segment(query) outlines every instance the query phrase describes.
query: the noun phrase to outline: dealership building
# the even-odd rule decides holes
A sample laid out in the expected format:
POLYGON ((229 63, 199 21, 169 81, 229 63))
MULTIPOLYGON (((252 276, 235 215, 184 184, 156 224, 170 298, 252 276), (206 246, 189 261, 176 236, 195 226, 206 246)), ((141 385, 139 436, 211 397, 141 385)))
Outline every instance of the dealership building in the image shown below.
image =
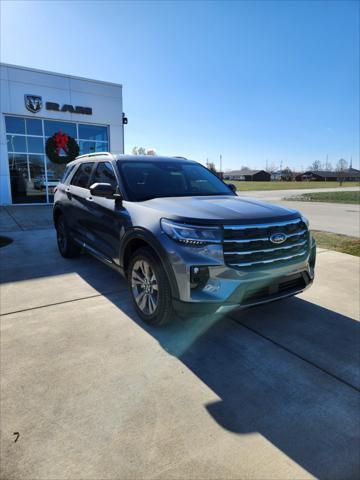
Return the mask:
POLYGON ((0 201, 0 205, 51 203, 53 199, 53 189, 60 178, 65 167, 65 163, 72 155, 104 151, 124 153, 124 125, 127 121, 123 113, 122 94, 122 85, 5 64, 0 64, 1 97, 0 201), (49 147, 53 147, 53 155, 49 154, 49 147))

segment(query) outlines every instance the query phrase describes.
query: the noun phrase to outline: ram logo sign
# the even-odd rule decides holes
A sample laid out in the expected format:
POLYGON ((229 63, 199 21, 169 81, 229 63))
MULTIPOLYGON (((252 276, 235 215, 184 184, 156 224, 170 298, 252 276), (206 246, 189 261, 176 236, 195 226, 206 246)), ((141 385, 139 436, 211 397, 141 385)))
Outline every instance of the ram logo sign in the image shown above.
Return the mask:
POLYGON ((26 94, 24 97, 25 102, 25 106, 29 111, 33 113, 37 113, 42 107, 42 97, 40 96, 26 94))

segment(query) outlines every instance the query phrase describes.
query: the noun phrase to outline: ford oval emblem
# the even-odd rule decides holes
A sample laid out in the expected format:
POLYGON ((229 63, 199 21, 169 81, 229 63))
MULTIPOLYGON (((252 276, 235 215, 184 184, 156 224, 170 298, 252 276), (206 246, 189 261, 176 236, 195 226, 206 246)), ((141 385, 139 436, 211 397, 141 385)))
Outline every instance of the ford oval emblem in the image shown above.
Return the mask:
POLYGON ((286 234, 282 233, 274 233, 276 234, 272 234, 269 239, 272 243, 277 244, 282 244, 287 238, 286 234))

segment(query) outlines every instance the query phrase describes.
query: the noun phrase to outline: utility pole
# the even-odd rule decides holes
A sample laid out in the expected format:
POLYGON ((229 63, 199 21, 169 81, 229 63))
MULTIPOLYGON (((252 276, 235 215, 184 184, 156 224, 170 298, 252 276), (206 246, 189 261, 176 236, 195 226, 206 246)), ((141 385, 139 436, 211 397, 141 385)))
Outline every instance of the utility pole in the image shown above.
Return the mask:
POLYGON ((222 174, 223 169, 222 171, 222 156, 220 153, 220 171, 222 174))

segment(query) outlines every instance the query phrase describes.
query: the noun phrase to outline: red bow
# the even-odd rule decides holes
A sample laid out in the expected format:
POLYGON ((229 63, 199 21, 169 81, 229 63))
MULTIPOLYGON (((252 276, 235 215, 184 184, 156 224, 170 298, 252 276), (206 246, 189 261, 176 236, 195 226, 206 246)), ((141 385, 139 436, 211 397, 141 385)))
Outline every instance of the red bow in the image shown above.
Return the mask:
POLYGON ((57 155, 60 155, 60 151, 63 150, 64 150, 65 153, 68 153, 68 143, 69 137, 65 134, 60 131, 54 135, 54 139, 56 144, 56 151, 57 155))

